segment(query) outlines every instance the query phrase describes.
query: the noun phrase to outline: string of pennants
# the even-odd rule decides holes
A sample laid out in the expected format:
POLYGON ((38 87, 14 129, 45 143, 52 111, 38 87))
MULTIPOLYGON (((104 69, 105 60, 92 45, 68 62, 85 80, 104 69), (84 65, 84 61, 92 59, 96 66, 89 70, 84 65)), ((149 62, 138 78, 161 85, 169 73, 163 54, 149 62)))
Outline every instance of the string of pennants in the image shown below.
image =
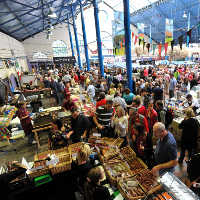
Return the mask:
MULTIPOLYGON (((194 28, 199 28, 200 30, 200 21, 198 24, 185 33, 178 37, 177 42, 174 38, 171 42, 167 42, 163 44, 162 43, 156 44, 152 44, 152 40, 151 37, 149 42, 147 42, 144 40, 144 36, 143 38, 133 33, 135 32, 132 32, 131 34, 132 40, 132 44, 135 46, 138 42, 139 46, 143 45, 143 51, 145 47, 147 48, 148 52, 149 53, 152 47, 153 53, 154 56, 156 48, 158 48, 159 55, 161 58, 161 53, 164 46, 165 53, 165 57, 167 55, 167 51, 169 46, 171 45, 171 48, 173 52, 174 46, 174 45, 178 43, 180 47, 181 51, 183 46, 185 35, 186 37, 186 46, 189 47, 189 45, 191 42, 192 34, 192 30, 196 29, 194 28)), ((117 55, 116 54, 117 50, 121 49, 125 47, 125 41, 124 39, 118 43, 120 43, 120 45, 116 45, 118 46, 113 49, 113 54, 117 55)))

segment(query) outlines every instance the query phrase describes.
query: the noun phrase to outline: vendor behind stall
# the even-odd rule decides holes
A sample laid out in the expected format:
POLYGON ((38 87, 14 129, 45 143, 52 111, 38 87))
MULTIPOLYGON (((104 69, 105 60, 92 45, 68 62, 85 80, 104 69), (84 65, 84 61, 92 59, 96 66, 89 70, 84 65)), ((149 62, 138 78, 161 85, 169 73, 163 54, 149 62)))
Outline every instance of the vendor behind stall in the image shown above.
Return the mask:
POLYGON ((195 100, 191 94, 188 94, 186 97, 186 101, 185 101, 181 104, 186 108, 191 107, 196 114, 196 110, 199 108, 199 104, 197 100, 195 100))
POLYGON ((90 128, 91 128, 91 124, 89 120, 85 115, 81 114, 77 108, 73 108, 75 109, 72 109, 72 123, 71 121, 72 126, 72 130, 68 133, 67 132, 66 138, 72 140, 72 143, 76 143, 81 141, 81 138, 86 138, 90 128))

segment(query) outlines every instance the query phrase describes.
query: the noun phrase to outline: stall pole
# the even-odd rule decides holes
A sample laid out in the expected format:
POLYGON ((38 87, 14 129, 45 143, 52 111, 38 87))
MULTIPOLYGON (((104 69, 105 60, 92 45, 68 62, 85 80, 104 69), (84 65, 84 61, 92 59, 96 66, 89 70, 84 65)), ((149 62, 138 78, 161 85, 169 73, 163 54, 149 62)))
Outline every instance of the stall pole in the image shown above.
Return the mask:
POLYGON ((87 39, 85 27, 84 17, 83 13, 82 4, 80 0, 80 7, 81 15, 82 27, 83 37, 84 43, 85 55, 87 66, 87 71, 90 71, 90 63, 88 51, 87 39))
POLYGON ((82 66, 80 56, 80 52, 78 40, 77 31, 75 21, 74 15, 73 6, 71 6, 71 10, 73 22, 74 33, 75 37, 76 45, 78 60, 78 64, 80 69, 82 70, 82 66))
POLYGON ((130 22, 130 15, 129 4, 129 0, 123 0, 124 8, 124 21, 125 37, 125 44, 126 60, 127 74, 128 82, 128 86, 131 91, 132 91, 133 87, 132 86, 132 68, 131 51, 131 39, 130 22))
POLYGON ((99 65, 100 65, 101 76, 104 77, 104 69, 103 62, 102 47, 101 39, 100 30, 99 20, 98 11, 99 13, 98 9, 97 0, 93 0, 94 12, 95 23, 96 31, 97 44, 98 50, 99 65))
POLYGON ((70 27, 69 21, 68 23, 68 30, 70 39, 71 49, 72 53, 72 57, 74 57, 74 50, 72 37, 70 27))

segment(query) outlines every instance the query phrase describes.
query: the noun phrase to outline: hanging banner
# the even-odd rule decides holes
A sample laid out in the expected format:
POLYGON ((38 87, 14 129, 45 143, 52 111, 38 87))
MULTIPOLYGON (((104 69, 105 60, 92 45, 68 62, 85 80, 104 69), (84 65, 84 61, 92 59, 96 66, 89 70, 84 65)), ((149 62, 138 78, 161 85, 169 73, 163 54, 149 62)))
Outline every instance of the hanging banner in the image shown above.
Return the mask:
POLYGON ((165 47, 164 45, 165 49, 165 57, 167 55, 168 43, 165 43, 165 47))
POLYGON ((187 33, 187 47, 189 47, 189 44, 191 40, 192 30, 191 28, 187 33))
POLYGON ((173 39, 173 19, 170 19, 166 18, 166 24, 165 39, 165 43, 168 43, 172 41, 173 39))
POLYGON ((178 38, 178 39, 181 51, 182 49, 183 39, 183 35, 178 38))
POLYGON ((125 43, 124 41, 123 43, 125 34, 124 29, 124 16, 123 12, 115 11, 114 14, 114 19, 112 25, 113 41, 113 45, 115 49, 116 47, 116 53, 115 55, 121 56, 125 55, 125 43))
POLYGON ((139 38, 142 42, 144 39, 144 24, 142 23, 137 23, 137 26, 139 38))
POLYGON ((157 44, 153 44, 153 55, 155 55, 155 51, 157 46, 157 44))
POLYGON ((174 44, 174 40, 172 40, 171 43, 171 48, 173 52, 174 44))
POLYGON ((134 45, 136 45, 138 38, 137 34, 136 36, 135 34, 135 40, 134 45))
POLYGON ((149 54, 150 48, 150 43, 147 43, 146 48, 147 46, 148 52, 149 54))
POLYGON ((159 57, 161 57, 162 45, 161 43, 159 44, 158 45, 159 57))

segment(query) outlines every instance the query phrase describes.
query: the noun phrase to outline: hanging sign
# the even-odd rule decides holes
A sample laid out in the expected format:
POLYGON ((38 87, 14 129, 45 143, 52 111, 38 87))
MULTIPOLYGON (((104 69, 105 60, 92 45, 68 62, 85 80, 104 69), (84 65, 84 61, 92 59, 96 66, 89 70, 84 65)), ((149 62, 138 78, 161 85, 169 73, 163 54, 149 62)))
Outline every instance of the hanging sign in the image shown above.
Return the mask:
POLYGON ((170 19, 166 18, 166 24, 165 39, 165 43, 168 43, 172 41, 173 39, 173 19, 170 19))

